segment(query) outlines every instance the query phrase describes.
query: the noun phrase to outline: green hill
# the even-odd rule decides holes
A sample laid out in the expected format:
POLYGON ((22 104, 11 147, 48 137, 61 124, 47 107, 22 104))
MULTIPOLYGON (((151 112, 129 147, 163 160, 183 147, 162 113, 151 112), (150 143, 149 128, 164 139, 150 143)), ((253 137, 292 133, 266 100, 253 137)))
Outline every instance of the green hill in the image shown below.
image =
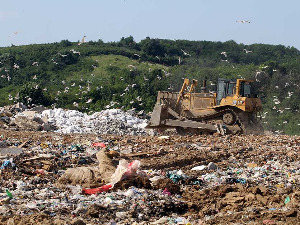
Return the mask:
POLYGON ((249 45, 238 44, 233 41, 221 42, 153 39, 148 37, 138 43, 130 36, 119 41, 106 43, 100 40, 95 42, 91 41, 80 45, 64 40, 58 43, 21 46, 15 46, 0 48, 0 102, 1 106, 21 101, 27 104, 42 104, 49 106, 54 104, 58 107, 77 109, 83 111, 97 111, 107 108, 122 108, 127 109, 134 108, 148 112, 152 110, 156 99, 157 90, 179 90, 184 77, 202 80, 207 78, 210 90, 215 90, 216 86, 211 84, 216 82, 218 78, 237 78, 242 77, 257 80, 256 87, 264 106, 262 118, 263 125, 270 131, 282 131, 288 134, 299 134, 300 122, 299 106, 300 98, 299 76, 300 72, 299 52, 296 48, 279 45, 253 44, 249 45))

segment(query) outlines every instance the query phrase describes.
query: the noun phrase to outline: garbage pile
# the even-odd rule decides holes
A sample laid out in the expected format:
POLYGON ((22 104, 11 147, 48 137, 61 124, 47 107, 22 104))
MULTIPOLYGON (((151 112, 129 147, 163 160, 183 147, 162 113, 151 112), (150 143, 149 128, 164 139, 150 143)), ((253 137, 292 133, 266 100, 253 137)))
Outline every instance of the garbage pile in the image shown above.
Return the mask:
POLYGON ((109 109, 89 115, 75 110, 65 110, 60 108, 48 109, 41 107, 37 107, 30 109, 20 103, 13 106, 2 108, 0 110, 0 128, 9 128, 17 130, 49 131, 54 131, 60 133, 86 133, 109 134, 113 134, 122 135, 126 134, 133 135, 143 135, 147 134, 146 130, 144 129, 147 124, 147 119, 139 118, 133 111, 125 112, 120 109, 109 109))
POLYGON ((80 112, 75 110, 65 110, 58 108, 59 109, 48 110, 42 111, 41 117, 47 116, 48 122, 59 128, 56 132, 65 133, 86 133, 109 134, 115 134, 122 135, 126 134, 133 135, 144 134, 146 133, 144 128, 147 124, 147 120, 140 119, 131 115, 131 114, 124 112, 120 109, 109 109, 89 115, 80 112))
POLYGON ((38 221, 43 224, 216 224, 252 223, 263 224, 296 224, 300 222, 299 210, 300 206, 300 163, 299 159, 300 137, 292 137, 280 135, 270 136, 263 135, 259 136, 246 135, 238 136, 151 136, 111 135, 67 134, 32 132, 21 132, 2 130, 0 140, 1 175, 0 202, 0 221, 4 224, 24 224, 38 221))

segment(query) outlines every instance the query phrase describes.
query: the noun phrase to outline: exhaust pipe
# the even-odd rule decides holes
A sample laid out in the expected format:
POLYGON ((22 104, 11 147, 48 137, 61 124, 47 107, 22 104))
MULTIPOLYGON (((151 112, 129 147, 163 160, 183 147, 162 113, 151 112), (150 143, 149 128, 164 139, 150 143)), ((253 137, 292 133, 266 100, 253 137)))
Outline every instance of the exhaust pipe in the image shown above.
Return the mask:
POLYGON ((203 80, 203 84, 201 88, 201 93, 206 93, 207 91, 206 84, 206 80, 203 80))

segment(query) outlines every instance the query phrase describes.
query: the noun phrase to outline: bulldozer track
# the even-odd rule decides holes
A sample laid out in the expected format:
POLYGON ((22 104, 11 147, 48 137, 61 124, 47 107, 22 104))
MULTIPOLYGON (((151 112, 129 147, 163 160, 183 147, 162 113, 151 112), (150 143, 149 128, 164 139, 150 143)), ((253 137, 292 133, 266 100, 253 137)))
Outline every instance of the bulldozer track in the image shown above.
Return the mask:
POLYGON ((208 114, 196 117, 190 117, 186 116, 185 118, 189 119, 190 120, 206 123, 213 123, 216 121, 213 119, 218 119, 223 121, 223 123, 219 123, 219 124, 227 126, 224 122, 221 117, 226 113, 232 113, 235 118, 235 122, 231 125, 238 125, 241 130, 239 133, 247 134, 250 133, 255 133, 260 134, 262 129, 259 123, 255 123, 254 121, 251 121, 250 117, 253 116, 249 113, 246 113, 242 111, 239 112, 238 110, 230 108, 227 108, 225 109, 220 110, 213 114, 208 114), (259 126, 256 132, 253 132, 255 126, 259 126))

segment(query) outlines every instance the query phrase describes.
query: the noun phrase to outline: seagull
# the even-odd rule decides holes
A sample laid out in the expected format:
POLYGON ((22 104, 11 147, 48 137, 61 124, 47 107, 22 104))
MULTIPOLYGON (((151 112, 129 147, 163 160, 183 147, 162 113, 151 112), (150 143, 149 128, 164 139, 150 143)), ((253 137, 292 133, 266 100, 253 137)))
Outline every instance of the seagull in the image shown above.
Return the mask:
POLYGON ((90 103, 94 100, 90 98, 90 99, 87 100, 86 103, 90 103))
POLYGON ((159 61, 160 63, 160 58, 157 56, 154 57, 157 58, 159 61))
POLYGON ((9 94, 8 98, 10 101, 14 99, 13 98, 11 94, 9 94))
POLYGON ((182 49, 181 50, 185 56, 192 56, 190 54, 186 52, 182 49))
POLYGON ((73 106, 78 107, 78 103, 77 102, 73 102, 73 106))
POLYGON ((69 87, 65 87, 64 93, 68 93, 69 91, 69 87))
POLYGON ((178 60, 178 61, 179 66, 182 62, 181 57, 179 57, 178 60))
POLYGON ((141 58, 141 56, 137 54, 134 54, 134 56, 136 56, 140 58, 141 58))
POLYGON ((227 52, 221 52, 220 54, 225 55, 223 56, 227 57, 227 52))
POLYGON ((13 67, 15 68, 13 69, 19 69, 21 67, 15 63, 14 63, 13 67))
POLYGON ((248 49, 242 49, 244 50, 246 54, 251 53, 253 52, 251 51, 246 50, 248 49))
POLYGON ((250 21, 240 20, 241 21, 237 21, 235 22, 242 23, 250 23, 250 21))
POLYGON ((18 35, 19 32, 17 31, 15 32, 14 32, 10 35, 8 36, 11 37, 18 35))
POLYGON ((128 67, 132 67, 135 71, 136 69, 136 67, 132 65, 128 65, 128 67))
POLYGON ((50 60, 55 64, 58 65, 58 63, 53 59, 50 60))
POLYGON ((80 45, 84 43, 85 43, 85 37, 87 36, 83 36, 82 40, 77 44, 80 45))
POLYGON ((80 56, 80 52, 78 51, 73 50, 75 49, 71 49, 70 51, 75 54, 79 54, 80 56))
POLYGON ((144 80, 146 81, 150 80, 144 76, 144 80))
POLYGON ((38 62, 34 62, 33 61, 32 66, 36 66, 34 65, 39 66, 38 62))
POLYGON ((63 57, 67 57, 67 55, 64 55, 60 53, 58 53, 59 55, 63 57))

